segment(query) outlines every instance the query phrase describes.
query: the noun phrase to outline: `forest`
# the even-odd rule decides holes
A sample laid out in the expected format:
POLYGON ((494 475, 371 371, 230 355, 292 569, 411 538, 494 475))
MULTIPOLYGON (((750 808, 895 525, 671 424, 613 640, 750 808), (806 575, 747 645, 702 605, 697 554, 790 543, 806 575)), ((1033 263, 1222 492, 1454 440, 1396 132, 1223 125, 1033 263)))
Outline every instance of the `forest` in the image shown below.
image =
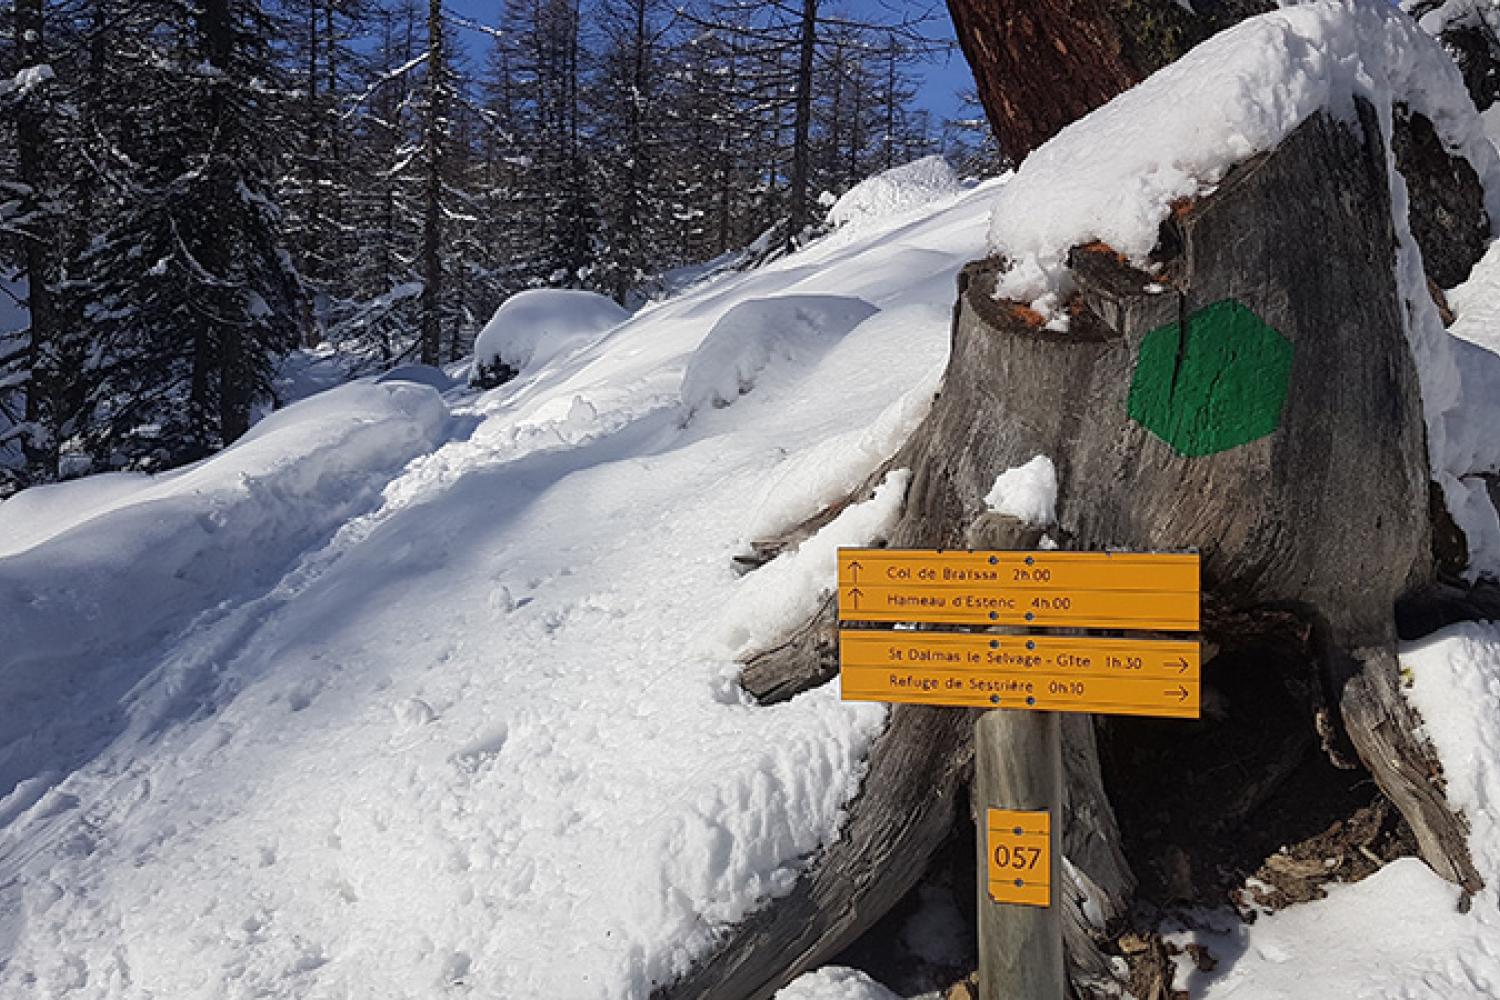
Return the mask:
MULTIPOLYGON (((295 350, 330 352, 350 375, 412 360, 433 366, 465 356, 477 331, 510 293, 533 286, 597 290, 631 308, 670 289, 676 270, 704 262, 753 263, 797 246, 821 221, 827 201, 867 175, 939 150, 944 127, 915 102, 914 64, 941 48, 928 35, 931 16, 895 8, 857 16, 814 0, 702 0, 684 8, 662 0, 504 0, 486 24, 433 0, 134 0, 21 0, 0 14, 0 288, 20 322, 0 323, 0 498, 28 486, 113 469, 156 471, 201 458, 233 441, 278 403, 277 368, 295 350)), ((972 128, 945 140, 949 153, 985 160, 972 128)))

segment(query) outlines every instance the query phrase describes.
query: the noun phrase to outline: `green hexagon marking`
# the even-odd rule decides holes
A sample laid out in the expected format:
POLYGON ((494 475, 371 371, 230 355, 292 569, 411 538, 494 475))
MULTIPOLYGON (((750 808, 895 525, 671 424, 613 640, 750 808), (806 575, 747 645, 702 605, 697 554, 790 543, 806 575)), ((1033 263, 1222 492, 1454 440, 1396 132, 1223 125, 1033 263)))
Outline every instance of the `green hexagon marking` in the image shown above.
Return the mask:
POLYGON ((1228 298, 1202 308, 1188 317, 1186 337, 1176 322, 1150 331, 1142 341, 1128 400, 1128 414, 1179 453, 1190 458, 1211 455, 1255 441, 1277 430, 1289 391, 1294 346, 1241 302, 1228 298))

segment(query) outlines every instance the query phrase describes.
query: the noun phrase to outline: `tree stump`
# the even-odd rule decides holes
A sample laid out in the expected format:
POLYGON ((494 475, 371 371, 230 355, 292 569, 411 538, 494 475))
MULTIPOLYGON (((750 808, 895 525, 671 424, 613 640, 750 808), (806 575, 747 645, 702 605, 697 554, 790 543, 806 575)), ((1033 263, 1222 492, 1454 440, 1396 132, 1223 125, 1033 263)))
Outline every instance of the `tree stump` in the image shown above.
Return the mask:
MULTIPOLYGON (((1429 592, 1434 581, 1428 464, 1418 379, 1402 323, 1386 155, 1372 108, 1362 104, 1359 126, 1316 114, 1275 149, 1236 167, 1209 197, 1181 207, 1163 227, 1152 276, 1137 270, 1102 244, 1076 248, 1069 259, 1076 287, 1068 332, 1044 330, 1029 310, 993 297, 1001 260, 975 262, 960 276, 952 349, 943 389, 926 421, 857 496, 895 467, 912 470, 903 512, 885 542, 894 547, 1031 548, 1039 532, 987 511, 983 499, 1000 473, 1044 453, 1059 472, 1058 536, 1071 549, 1198 550, 1202 556, 1206 643, 1243 642, 1267 621, 1298 623, 1314 652, 1297 687, 1308 694, 1305 746, 1314 741, 1314 708, 1322 708, 1324 745, 1346 739, 1415 833, 1423 858, 1441 875, 1472 890, 1480 883, 1467 853, 1465 823, 1445 806, 1437 762, 1401 695, 1395 655, 1397 602, 1429 592)), ((720 948, 658 997, 761 998, 841 951, 912 886, 952 827, 971 771, 973 712, 897 705, 838 840, 812 860, 793 890, 727 933, 720 948)), ((1068 807, 1064 821, 1066 953, 1076 989, 1111 974, 1098 931, 1126 911, 1135 885, 1101 772, 1095 720, 1069 716, 1062 726, 1068 807)), ((795 637, 746 666, 747 689, 778 701, 828 679, 836 669, 834 610, 830 600, 795 637)), ((1455 602, 1445 599, 1421 615, 1451 614, 1455 602)), ((1246 796, 1270 779, 1248 777, 1246 796)))

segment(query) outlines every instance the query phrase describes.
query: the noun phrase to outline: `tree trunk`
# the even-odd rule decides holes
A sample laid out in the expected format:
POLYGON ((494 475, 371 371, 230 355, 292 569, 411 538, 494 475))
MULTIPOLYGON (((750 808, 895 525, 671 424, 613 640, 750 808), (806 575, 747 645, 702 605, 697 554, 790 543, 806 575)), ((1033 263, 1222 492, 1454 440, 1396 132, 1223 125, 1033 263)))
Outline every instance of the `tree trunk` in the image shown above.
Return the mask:
POLYGON ((1262 0, 1222 0, 1204 14, 1191 13, 1172 0, 946 0, 961 48, 972 70, 979 97, 1003 155, 1015 164, 1057 132, 1174 60, 1204 38, 1246 16, 1273 8, 1276 4, 1262 0))
POLYGON ((809 189, 810 182, 812 95, 818 9, 816 0, 802 0, 799 30, 798 59, 795 87, 794 132, 789 197, 788 247, 793 246, 811 220, 809 189))
POLYGON ((427 24, 428 29, 427 102, 424 126, 424 188, 422 258, 423 288, 420 299, 421 321, 420 358, 423 364, 437 366, 441 361, 441 308, 443 289, 441 199, 442 191, 442 151, 445 140, 445 94, 446 52, 443 31, 442 0, 429 0, 427 24))
MULTIPOLYGON (((1357 126, 1315 114, 1274 151, 1237 166, 1209 196, 1173 214, 1157 250, 1161 273, 1143 275, 1101 244, 1073 250, 1069 332, 1045 331, 1028 309, 993 298, 998 261, 972 263, 962 275, 950 359, 941 393, 923 425, 852 500, 896 467, 912 470, 903 512, 883 542, 895 547, 1030 548, 1039 535, 989 511, 984 499, 999 474, 1042 453, 1053 459, 1060 481, 1055 538, 1070 549, 1197 550, 1203 559, 1205 647, 1269 648, 1274 622, 1289 623, 1311 642, 1292 679, 1274 676, 1269 655, 1204 666, 1205 690, 1228 679, 1255 688, 1286 685, 1299 693, 1286 752, 1303 756, 1349 744, 1415 832, 1422 856, 1438 873, 1473 890, 1480 882, 1466 850, 1466 822, 1446 807, 1438 764, 1401 692, 1395 655, 1397 603, 1425 592, 1434 580, 1425 430, 1417 376, 1402 322, 1386 156, 1372 109, 1364 104, 1357 126)), ((912 885, 944 839, 972 767, 972 712, 898 705, 871 754, 867 775, 839 838, 815 858, 793 889, 726 935, 719 948, 661 998, 761 998, 842 950, 912 885)), ((1109 797, 1096 731, 1128 745, 1135 721, 1069 716, 1062 721, 1067 806, 1063 822, 1065 951, 1074 988, 1083 994, 1112 972, 1100 931, 1127 913, 1136 885, 1125 850, 1143 831, 1119 828, 1109 797)), ((746 689, 765 700, 783 700, 832 676, 836 624, 831 599, 798 634, 745 666, 746 689)), ((1216 779, 1227 797, 1263 802, 1286 777, 1285 761, 1269 752, 1216 779)), ((1192 747, 1212 745, 1229 724, 1210 719, 1178 731, 1164 780, 1191 784, 1201 760, 1192 747)), ((812 533, 838 511, 815 517, 799 534, 812 533)))
MULTIPOLYGON (((16 115, 16 148, 18 175, 26 193, 28 220, 22 242, 24 272, 28 282, 27 305, 29 317, 28 357, 29 381, 26 390, 24 418, 31 428, 22 438, 28 476, 43 480, 56 478, 58 447, 54 396, 59 375, 56 362, 59 333, 52 287, 56 277, 56 266, 42 212, 52 180, 47 167, 49 153, 45 122, 47 103, 44 97, 46 83, 37 83, 20 100, 16 115)), ((17 0, 15 9, 16 63, 22 69, 46 64, 43 0, 17 0)))

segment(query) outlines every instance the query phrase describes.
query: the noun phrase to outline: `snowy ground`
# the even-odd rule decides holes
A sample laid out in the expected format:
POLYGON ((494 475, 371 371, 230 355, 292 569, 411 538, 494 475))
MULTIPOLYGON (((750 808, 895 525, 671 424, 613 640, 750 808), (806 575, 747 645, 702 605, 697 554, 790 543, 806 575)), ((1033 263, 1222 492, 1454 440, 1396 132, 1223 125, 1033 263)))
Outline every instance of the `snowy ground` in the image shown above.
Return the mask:
MULTIPOLYGON (((843 495, 890 455, 925 412, 945 360, 956 269, 984 251, 996 187, 960 190, 927 168, 898 190, 877 184, 833 212, 846 223, 818 244, 758 271, 717 277, 595 336, 538 338, 518 380, 477 397, 427 368, 318 393, 258 424, 247 440, 201 464, 162 476, 110 475, 28 492, 0 505, 0 998, 642 998, 708 947, 716 931, 790 885, 801 859, 834 836, 884 709, 839 702, 834 684, 776 707, 749 706, 734 687, 735 656, 798 621, 834 577, 834 547, 870 542, 895 513, 903 472, 795 551, 742 578, 731 557, 843 495)), ((1459 998, 1500 994, 1500 628, 1468 624, 1405 649, 1413 695, 1446 766, 1451 800, 1471 818, 1475 860, 1490 886, 1461 914, 1457 892, 1413 859, 1245 928, 1209 914, 1180 936, 1205 942, 1220 960, 1213 973, 1185 972, 1195 998, 1459 998)), ((1500 254, 1455 299, 1464 351, 1494 352, 1487 304, 1500 284, 1500 254)), ((824 968, 788 987, 783 1000, 890 1000, 892 994, 860 972, 824 968)), ((1456 414, 1444 429, 1475 472, 1500 458, 1481 421, 1456 414)), ((1038 465, 994 496, 999 505, 1050 495, 1056 485, 1038 465)), ((1465 355, 1463 400, 1487 401, 1495 368, 1465 355)), ((312 356, 287 394, 316 390, 324 376, 312 356)))
POLYGON ((983 189, 844 230, 764 270, 720 279, 549 359, 535 357, 522 379, 479 397, 409 381, 364 382, 317 395, 258 424, 250 439, 200 465, 161 477, 107 476, 24 494, 0 508, 0 997, 641 997, 705 948, 717 928, 788 885, 800 860, 834 835, 884 709, 840 704, 834 685, 771 709, 746 705, 731 682, 737 649, 772 638, 832 578, 834 545, 867 542, 895 512, 894 489, 851 509, 799 552, 743 579, 730 561, 752 535, 811 513, 881 462, 922 414, 944 360, 956 268, 981 252, 991 192, 983 189))

